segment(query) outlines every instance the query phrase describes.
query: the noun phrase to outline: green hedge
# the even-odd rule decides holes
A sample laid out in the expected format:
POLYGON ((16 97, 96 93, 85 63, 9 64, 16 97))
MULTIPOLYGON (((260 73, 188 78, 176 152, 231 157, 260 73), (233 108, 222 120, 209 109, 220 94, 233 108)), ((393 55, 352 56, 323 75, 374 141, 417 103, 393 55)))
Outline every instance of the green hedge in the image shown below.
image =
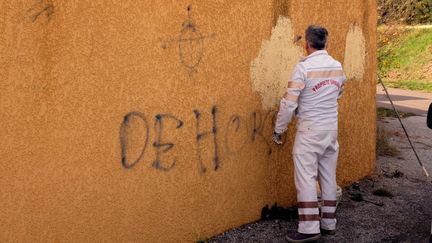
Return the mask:
POLYGON ((379 24, 392 24, 396 23, 403 24, 432 24, 432 0, 378 0, 379 24))

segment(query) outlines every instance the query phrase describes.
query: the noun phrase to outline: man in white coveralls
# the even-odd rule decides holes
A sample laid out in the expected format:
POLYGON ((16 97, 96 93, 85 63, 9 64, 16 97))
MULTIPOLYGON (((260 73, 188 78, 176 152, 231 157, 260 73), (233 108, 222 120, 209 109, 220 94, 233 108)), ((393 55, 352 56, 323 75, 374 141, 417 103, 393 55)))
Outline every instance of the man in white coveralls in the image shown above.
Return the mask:
POLYGON ((281 135, 286 130, 295 112, 297 119, 297 131, 292 153, 295 167, 295 182, 297 193, 299 220, 298 230, 287 235, 288 242, 305 242, 314 241, 320 238, 321 234, 334 234, 336 227, 336 220, 335 216, 336 206, 336 193, 337 189, 336 178, 336 170, 339 148, 337 139, 338 131, 338 99, 341 94, 343 85, 346 79, 342 69, 341 63, 332 58, 326 51, 327 47, 328 32, 325 28, 318 26, 309 26, 306 31, 306 43, 305 48, 308 55, 297 64, 293 72, 292 77, 288 84, 287 92, 281 100, 273 137, 273 141, 278 144, 282 144, 281 135), (319 178, 322 193, 321 215, 319 211, 316 187, 317 178, 319 178))

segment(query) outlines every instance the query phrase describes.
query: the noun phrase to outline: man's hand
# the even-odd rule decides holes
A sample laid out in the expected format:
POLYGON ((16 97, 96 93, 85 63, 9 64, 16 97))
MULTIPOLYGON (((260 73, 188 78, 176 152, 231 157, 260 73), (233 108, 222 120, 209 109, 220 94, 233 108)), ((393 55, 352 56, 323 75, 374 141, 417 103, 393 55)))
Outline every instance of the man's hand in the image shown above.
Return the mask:
POLYGON ((282 138, 282 134, 281 134, 274 132, 272 138, 273 142, 274 142, 278 145, 282 145, 283 143, 282 138))

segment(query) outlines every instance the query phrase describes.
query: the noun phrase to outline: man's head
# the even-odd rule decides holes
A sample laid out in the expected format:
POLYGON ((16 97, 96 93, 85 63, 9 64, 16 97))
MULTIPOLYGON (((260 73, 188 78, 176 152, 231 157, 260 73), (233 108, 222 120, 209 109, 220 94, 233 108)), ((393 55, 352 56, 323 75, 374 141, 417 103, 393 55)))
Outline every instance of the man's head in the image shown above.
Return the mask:
POLYGON ((306 30, 306 35, 305 33, 306 39, 306 45, 305 47, 308 55, 318 50, 323 50, 327 48, 328 31, 323 27, 314 25, 310 25, 306 30))

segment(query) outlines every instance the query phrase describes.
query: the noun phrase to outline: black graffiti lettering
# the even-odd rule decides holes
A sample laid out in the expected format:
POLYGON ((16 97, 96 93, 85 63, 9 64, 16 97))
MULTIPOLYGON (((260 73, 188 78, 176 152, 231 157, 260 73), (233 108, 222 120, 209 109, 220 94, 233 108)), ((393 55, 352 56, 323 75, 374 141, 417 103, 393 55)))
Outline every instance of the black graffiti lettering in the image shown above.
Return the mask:
MULTIPOLYGON (((262 139, 265 143, 268 149, 267 152, 268 155, 271 155, 272 151, 271 147, 266 138, 263 134, 263 129, 264 131, 265 124, 268 118, 271 114, 273 112, 269 111, 271 112, 267 112, 264 118, 260 119, 259 125, 257 122, 257 112, 253 112, 251 115, 252 122, 251 120, 252 126, 252 137, 251 135, 252 142, 255 142, 257 137, 257 136, 262 138, 262 139)), ((262 117, 260 114, 260 118, 262 117)))
POLYGON ((176 163, 176 159, 174 159, 170 166, 164 167, 161 162, 161 157, 162 153, 166 153, 174 147, 174 144, 169 142, 165 143, 162 142, 162 135, 164 128, 164 119, 169 119, 173 120, 177 123, 176 128, 177 129, 181 128, 183 126, 183 122, 175 117, 171 115, 167 114, 159 114, 155 116, 155 127, 157 135, 157 139, 156 140, 153 144, 156 150, 156 158, 154 162, 153 163, 153 167, 160 170, 164 171, 168 171, 172 169, 175 165, 176 163))
POLYGON ((219 169, 220 166, 220 162, 219 158, 218 153, 217 132, 218 134, 216 119, 217 110, 216 106, 212 106, 212 127, 211 131, 207 132, 200 132, 200 127, 201 113, 197 110, 193 111, 195 115, 196 121, 196 135, 197 151, 197 155, 199 163, 199 169, 201 173, 205 173, 207 169, 204 164, 202 160, 201 154, 200 141, 204 138, 209 135, 212 135, 213 139, 214 150, 213 163, 213 168, 215 171, 219 169))
MULTIPOLYGON (((227 155, 232 155, 241 151, 249 144, 253 144, 259 140, 259 147, 263 147, 266 154, 270 156, 274 150, 269 141, 270 135, 264 131, 270 126, 269 121, 273 127, 273 121, 276 115, 276 111, 269 111, 265 113, 255 112, 250 113, 250 121, 237 114, 231 115, 223 131, 224 138, 222 146, 227 155)), ((149 141, 150 133, 148 123, 144 114, 139 112, 130 112, 125 115, 121 124, 120 129, 121 163, 124 168, 129 169, 135 167, 143 158, 149 141)), ((217 121, 218 115, 218 111, 216 106, 212 106, 211 113, 211 128, 203 129, 203 114, 197 109, 193 110, 196 119, 195 128, 196 156, 200 173, 204 173, 209 169, 216 171, 221 168, 221 164, 219 146, 219 130, 217 121)), ((168 141, 164 138, 170 133, 167 129, 181 129, 184 125, 183 121, 170 114, 158 114, 155 117, 154 129, 155 127, 155 135, 153 145, 155 149, 155 158, 152 163, 152 167, 158 170, 164 171, 168 171, 174 168, 177 162, 177 158, 173 150, 175 145, 172 141, 168 141)))
POLYGON ((124 168, 129 169, 133 167, 142 159, 148 143, 149 137, 149 127, 146 118, 144 114, 139 112, 131 112, 127 114, 126 114, 121 124, 120 129, 120 134, 121 156, 121 163, 124 168), (128 129, 127 129, 131 120, 133 117, 137 117, 141 119, 144 125, 144 128, 146 133, 145 140, 143 144, 143 147, 137 159, 130 163, 128 162, 127 155, 128 129))
POLYGON ((236 115, 232 115, 230 118, 226 127, 225 138, 225 147, 227 154, 231 155, 239 152, 243 149, 246 144, 246 140, 245 139, 242 143, 235 147, 230 143, 230 139, 231 135, 238 134, 242 123, 242 119, 240 116, 236 115))

